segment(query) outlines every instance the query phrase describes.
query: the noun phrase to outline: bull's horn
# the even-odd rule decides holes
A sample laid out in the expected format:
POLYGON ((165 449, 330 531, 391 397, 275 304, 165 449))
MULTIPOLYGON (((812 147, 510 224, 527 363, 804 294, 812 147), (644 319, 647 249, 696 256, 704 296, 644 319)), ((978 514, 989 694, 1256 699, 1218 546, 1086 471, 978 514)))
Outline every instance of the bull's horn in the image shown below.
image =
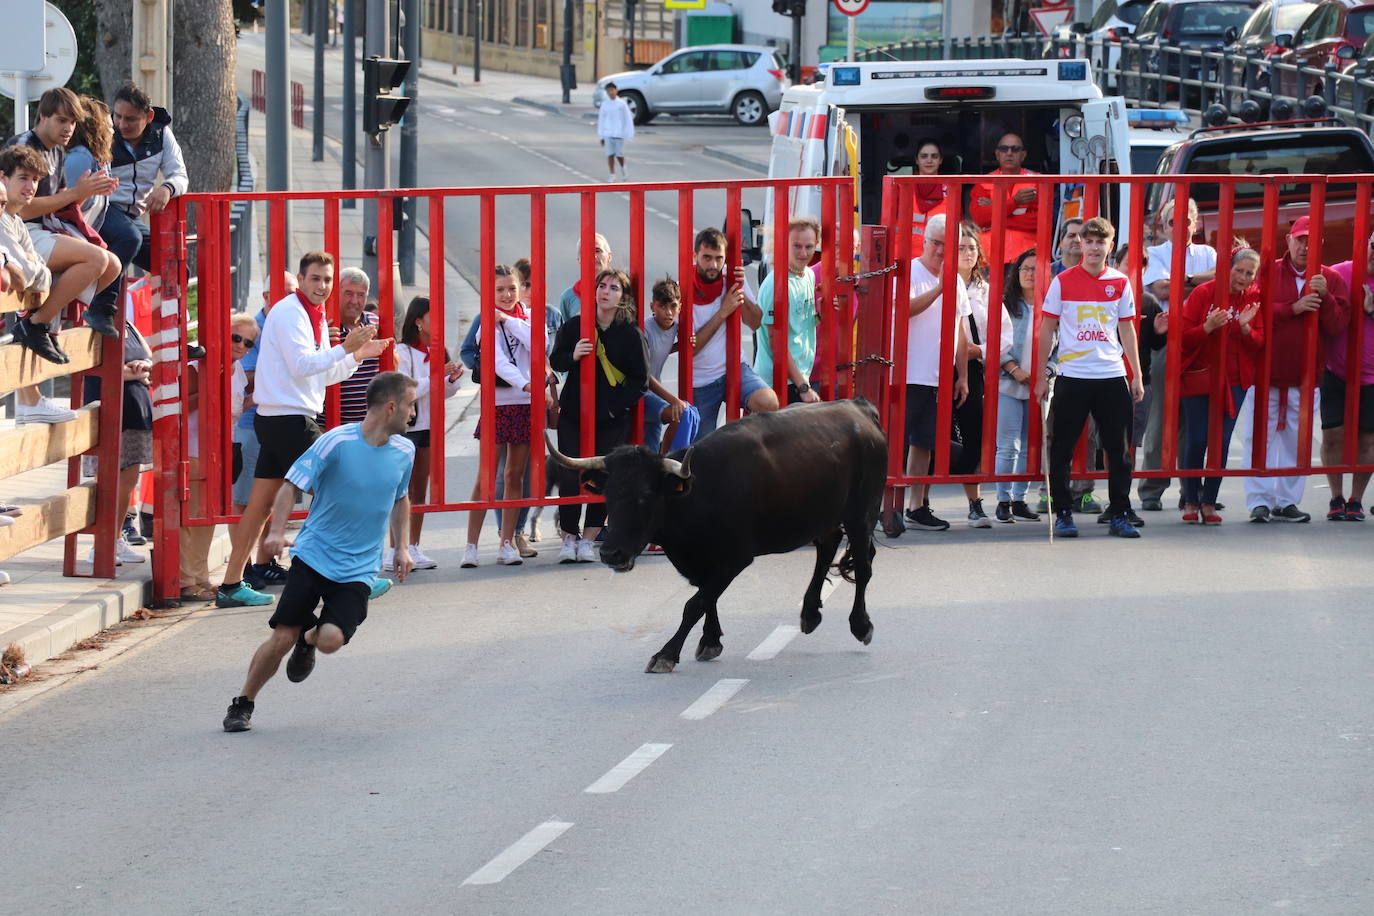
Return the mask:
POLYGON ((572 458, 562 454, 555 446, 554 440, 549 431, 545 430, 545 439, 549 451, 557 462, 569 468, 579 470, 606 470, 605 458, 601 456, 586 458, 572 458))
POLYGON ((683 479, 690 479, 691 475, 690 464, 693 449, 689 448, 681 462, 665 457, 662 459, 665 472, 673 474, 683 479))

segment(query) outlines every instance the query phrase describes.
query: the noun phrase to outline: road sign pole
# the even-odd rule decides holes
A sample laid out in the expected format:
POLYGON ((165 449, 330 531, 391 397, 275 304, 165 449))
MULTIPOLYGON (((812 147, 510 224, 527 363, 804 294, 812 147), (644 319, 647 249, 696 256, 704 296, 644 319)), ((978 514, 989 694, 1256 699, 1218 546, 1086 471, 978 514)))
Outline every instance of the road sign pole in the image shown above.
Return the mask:
POLYGON ((856 16, 849 16, 847 26, 847 51, 846 60, 852 63, 855 59, 856 29, 856 16))
POLYGON ((16 72, 14 75, 16 87, 14 103, 14 126, 16 134, 21 134, 29 129, 28 116, 28 86, 29 74, 25 72, 16 72))

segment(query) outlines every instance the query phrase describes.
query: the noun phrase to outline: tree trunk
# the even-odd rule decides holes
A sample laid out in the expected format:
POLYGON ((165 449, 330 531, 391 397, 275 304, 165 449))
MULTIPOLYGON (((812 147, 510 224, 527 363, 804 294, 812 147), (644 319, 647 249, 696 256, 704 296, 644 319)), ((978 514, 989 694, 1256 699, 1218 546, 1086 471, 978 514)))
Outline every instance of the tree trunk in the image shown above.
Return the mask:
MULTIPOLYGON (((185 157, 191 191, 226 191, 232 189, 235 172, 234 136, 236 43, 230 0, 176 0, 173 7, 173 100, 152 98, 153 104, 169 108, 173 118, 173 130, 185 157)), ((117 88, 132 77, 132 4, 127 0, 96 0, 98 33, 94 54, 105 98, 111 100, 117 88)))

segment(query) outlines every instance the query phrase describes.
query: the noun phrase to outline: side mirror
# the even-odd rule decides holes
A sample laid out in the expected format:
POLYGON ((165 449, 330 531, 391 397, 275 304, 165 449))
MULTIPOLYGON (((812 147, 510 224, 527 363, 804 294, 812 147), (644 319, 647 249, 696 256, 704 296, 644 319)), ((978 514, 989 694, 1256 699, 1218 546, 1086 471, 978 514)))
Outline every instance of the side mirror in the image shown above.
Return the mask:
POLYGON ((1343 60, 1355 60, 1358 56, 1356 49, 1348 45, 1343 45, 1336 50, 1336 58, 1343 60))
POLYGON ((1239 35, 1238 29, 1234 26, 1228 26, 1223 35, 1223 42, 1228 45, 1235 43, 1239 35))
POLYGON ((1274 44, 1280 48, 1289 49, 1293 48, 1293 39, 1294 37, 1292 33, 1279 33, 1274 36, 1274 44))
POLYGON ((1081 35, 1085 35, 1088 31, 1086 22, 1074 22, 1070 27, 1071 31, 1075 34, 1081 35))
POLYGON ((753 218, 751 210, 747 208, 741 208, 740 213, 741 265, 746 266, 763 260, 763 253, 759 243, 759 237, 758 230, 762 222, 753 218))

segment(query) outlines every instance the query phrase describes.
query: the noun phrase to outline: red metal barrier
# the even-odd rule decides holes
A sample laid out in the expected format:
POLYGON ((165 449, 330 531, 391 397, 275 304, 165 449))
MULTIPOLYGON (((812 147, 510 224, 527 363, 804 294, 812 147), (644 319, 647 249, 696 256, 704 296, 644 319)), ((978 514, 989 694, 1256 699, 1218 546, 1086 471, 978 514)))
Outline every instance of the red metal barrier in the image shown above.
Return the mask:
MULTIPOLYGON (((598 230, 628 232, 628 253, 617 261, 630 273, 642 324, 651 278, 676 270, 683 297, 679 328, 678 393, 692 401, 694 238, 697 229, 715 223, 717 200, 724 200, 728 285, 742 250, 740 204, 764 194, 772 209, 767 228, 775 308, 771 340, 775 354, 786 352, 788 325, 786 278, 788 218, 815 209, 823 224, 818 298, 820 318, 813 383, 826 399, 858 393, 875 400, 889 432, 889 511, 898 509, 902 489, 916 482, 953 483, 1043 479, 1042 412, 1029 411, 1028 470, 1023 474, 994 474, 999 366, 990 358, 984 368, 983 441, 969 444, 981 454, 983 471, 965 477, 949 473, 954 339, 941 340, 937 443, 932 475, 906 475, 904 417, 914 177, 884 177, 882 225, 864 228, 859 265, 854 262, 854 186, 848 178, 835 178, 490 189, 474 188, 182 196, 154 218, 154 235, 162 298, 157 313, 160 356, 155 370, 159 499, 155 578, 159 597, 176 595, 177 526, 232 522, 227 475, 231 439, 228 413, 229 213, 234 199, 268 203, 268 281, 274 301, 282 297, 281 274, 300 253, 286 250, 284 205, 288 200, 324 202, 320 245, 340 260, 339 202, 346 198, 378 200, 378 300, 383 329, 394 327, 391 210, 397 198, 419 198, 430 225, 431 390, 442 391, 443 350, 457 351, 458 332, 445 324, 444 251, 449 242, 478 248, 481 324, 489 330, 494 322, 493 267, 527 253, 533 262, 531 379, 546 375, 546 313, 551 296, 546 259, 550 197, 575 200, 576 226, 558 226, 559 238, 580 238, 581 322, 594 323, 594 240, 598 230), (187 224, 193 219, 199 233, 195 254, 201 343, 208 349, 211 384, 199 388, 201 481, 206 488, 205 515, 187 518, 181 510, 190 486, 184 423, 186 296, 189 274, 187 224), (675 203, 675 252, 662 244, 646 252, 649 218, 667 218, 675 203), (512 251, 497 249, 519 223, 508 214, 528 208, 527 243, 512 251), (446 204, 476 206, 475 221, 444 219, 446 204), (794 193, 807 189, 812 203, 801 209, 794 193), (849 299, 857 306, 857 325, 852 320, 849 299)), ((1319 224, 1327 194, 1328 176, 1246 176, 1239 178, 1200 177, 1169 186, 1181 206, 1204 184, 1219 210, 1209 216, 1225 239, 1242 182, 1247 205, 1263 207, 1264 237, 1250 240, 1269 265, 1284 251, 1282 214, 1292 209, 1287 186, 1306 181, 1314 189, 1304 206, 1319 224)), ((1219 469, 1215 446, 1204 469, 1177 470, 1176 446, 1182 343, 1171 334, 1167 378, 1153 380, 1167 408, 1162 467, 1136 476, 1286 475, 1311 473, 1310 455, 1304 453, 1293 468, 1266 467, 1265 418, 1273 335, 1267 333, 1259 371, 1253 468, 1219 469)), ((545 498, 542 493, 495 501, 495 429, 485 422, 480 433, 479 498, 452 502, 446 489, 443 435, 432 438, 430 501, 416 511, 435 512, 588 502, 595 497, 545 498)), ((1123 187, 1135 222, 1124 230, 1133 243, 1123 268, 1140 302, 1149 177, 1038 176, 1033 180, 1041 201, 1054 201, 1064 183, 1082 184, 1092 207, 1123 187)), ((726 419, 738 416, 743 331, 739 311, 726 322, 726 419)), ((964 192, 976 184, 1027 183, 1024 176, 948 176, 948 225, 962 217, 964 192)), ((545 426, 545 386, 531 385, 532 480, 543 481, 546 459, 538 444, 545 426)), ((594 360, 582 360, 581 452, 591 453, 594 432, 594 360)), ((1302 433, 1310 442, 1312 389, 1318 364, 1316 319, 1308 319, 1302 433)), ((481 414, 493 416, 495 388, 494 334, 481 335, 481 414)), ((995 270, 989 280, 988 342, 1001 340, 1001 292, 1008 279, 995 270)), ((1035 234, 1041 263, 1049 266, 1056 226, 1052 206, 1041 206, 1035 234)), ((1050 271, 1037 271, 1029 366, 1041 365, 1037 338, 1050 271)), ((1012 259, 1002 231, 1008 215, 994 206, 989 258, 996 265, 1012 259)), ((1357 180, 1356 240, 1367 237, 1371 178, 1357 180)), ((1274 327, 1272 277, 1262 270, 1265 330, 1274 327)), ((786 362, 778 359, 771 380, 781 402, 786 403, 786 362)), ((1359 471, 1353 435, 1335 472, 1359 471)), ((1220 257, 1218 305, 1226 307, 1229 258, 1220 257)), ((1182 274, 1183 221, 1174 227, 1175 277, 1182 274)), ((1362 240, 1353 246, 1356 285, 1366 277, 1362 240)), ((431 429, 444 429, 444 403, 431 398, 431 429)), ((1073 476, 1103 478, 1081 452, 1073 476)), ((956 277, 957 244, 944 252, 944 276, 956 277)), ((1356 419, 1358 384, 1352 379, 1347 398, 1347 421, 1356 419)), ((1358 366, 1362 335, 1350 340, 1351 367, 1358 366)), ((1211 429, 1216 430, 1223 399, 1212 398, 1211 429)), ((954 300, 941 303, 947 328, 953 326, 954 300)), ((1314 264, 1324 246, 1315 231, 1311 251, 1314 264)), ((1336 193, 1345 195, 1352 179, 1345 175, 1336 193)), ((1350 326, 1358 330, 1361 312, 1354 311, 1350 326)))
POLYGON ((304 129, 305 125, 304 112, 304 91, 302 83, 291 81, 291 116, 292 126, 298 129, 304 129))

